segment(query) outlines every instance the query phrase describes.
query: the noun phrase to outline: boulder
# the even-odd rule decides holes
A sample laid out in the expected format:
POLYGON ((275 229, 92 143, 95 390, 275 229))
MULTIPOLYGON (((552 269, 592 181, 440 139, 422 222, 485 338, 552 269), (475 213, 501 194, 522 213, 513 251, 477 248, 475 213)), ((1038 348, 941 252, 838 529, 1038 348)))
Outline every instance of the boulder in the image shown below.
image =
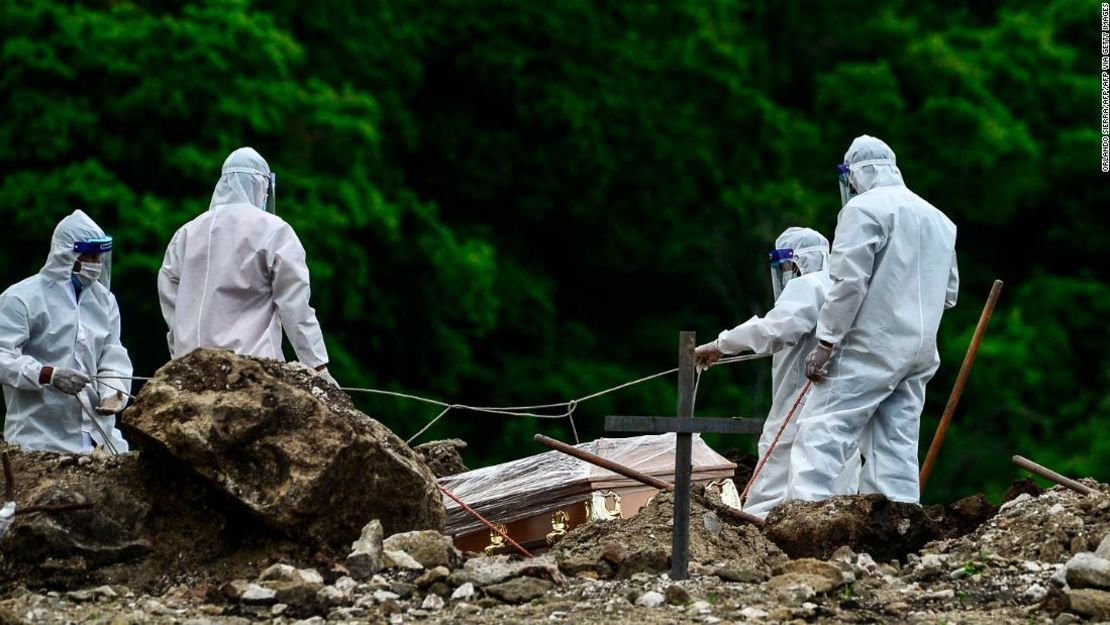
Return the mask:
POLYGON ((1103 559, 1092 553, 1079 553, 1072 557, 1066 564, 1066 582, 1072 588, 1096 588, 1110 590, 1110 561, 1103 559))
POLYGON ((460 450, 466 447, 467 443, 460 439, 446 439, 420 444, 413 448, 437 478, 445 477, 469 471, 462 459, 460 450))
POLYGON ((126 431, 140 450, 165 458, 208 481, 215 489, 277 531, 336 549, 346 547, 370 519, 379 519, 386 533, 444 528, 445 514, 435 477, 415 452, 383 425, 355 409, 348 396, 302 367, 272 360, 238 356, 227 351, 199 349, 162 367, 143 387, 125 416, 126 431))
POLYGON ((1096 589, 1073 589, 1066 592, 1069 604, 1069 611, 1100 621, 1110 619, 1110 592, 1096 589))
MULTIPOLYGON (((255 546, 269 542, 270 536, 260 531, 254 520, 227 515, 221 502, 202 480, 152 460, 137 451, 112 457, 100 452, 81 456, 40 451, 22 451, 16 447, 6 447, 13 469, 18 510, 34 505, 92 503, 90 509, 19 514, 0 541, 0 580, 64 589, 83 588, 108 583, 144 589, 176 574, 192 574, 240 548, 245 537, 254 537, 255 546)), ((258 572, 248 559, 237 559, 221 568, 224 576, 252 576, 258 572)))
POLYGON ((918 550, 933 537, 927 518, 920 506, 889 501, 881 495, 836 496, 820 502, 789 501, 773 509, 766 520, 765 535, 792 558, 809 557, 827 559, 841 546, 847 546, 856 552, 867 552, 880 561, 905 558, 907 554, 918 550))
POLYGON ((461 561, 461 553, 455 548, 451 538, 433 530, 424 530, 395 534, 385 539, 382 544, 384 551, 403 551, 408 554, 425 568, 434 568, 438 566, 453 568, 461 561))

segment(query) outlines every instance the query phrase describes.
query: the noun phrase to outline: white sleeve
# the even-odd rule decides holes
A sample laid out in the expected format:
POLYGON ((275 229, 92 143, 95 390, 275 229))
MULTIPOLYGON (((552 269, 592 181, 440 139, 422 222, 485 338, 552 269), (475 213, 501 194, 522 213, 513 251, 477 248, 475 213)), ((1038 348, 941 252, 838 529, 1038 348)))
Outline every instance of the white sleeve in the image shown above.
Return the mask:
POLYGON ((20 389, 33 389, 42 388, 39 378, 43 365, 34 358, 23 354, 22 349, 30 337, 29 317, 26 305, 22 300, 7 293, 0 295, 0 384, 20 389))
POLYGON ((127 349, 120 343, 121 323, 119 309, 114 295, 109 292, 108 297, 109 334, 104 343, 98 357, 97 368, 97 375, 116 376, 122 379, 109 379, 98 380, 98 395, 102 401, 121 390, 127 394, 131 393, 131 380, 122 378, 128 378, 133 375, 133 369, 127 349))
POLYGON ((755 316, 733 329, 722 332, 718 338, 718 348, 725 354, 734 354, 746 351, 758 353, 772 353, 793 345, 814 332, 821 304, 816 284, 802 278, 789 281, 772 309, 762 318, 755 316))
POLYGON ((955 306, 957 303, 959 287, 959 277, 956 253, 953 251, 952 260, 949 277, 944 308, 949 309, 955 306))
POLYGON ((310 279, 305 250, 292 228, 283 222, 272 241, 271 276, 274 300, 285 333, 288 337, 300 362, 311 367, 317 367, 329 361, 321 330, 314 310, 310 304, 310 279))
POLYGON ((183 229, 176 232, 167 248, 163 263, 159 271, 157 281, 157 287, 162 314, 168 328, 167 337, 167 343, 172 358, 174 351, 174 341, 173 330, 175 326, 175 316, 180 277, 181 247, 184 243, 183 229))
POLYGON ((886 235, 881 224, 871 215, 862 209, 857 200, 846 204, 839 215, 829 262, 829 272, 833 283, 819 316, 816 335, 819 340, 835 344, 841 342, 852 326, 867 293, 877 254, 886 243, 886 235))

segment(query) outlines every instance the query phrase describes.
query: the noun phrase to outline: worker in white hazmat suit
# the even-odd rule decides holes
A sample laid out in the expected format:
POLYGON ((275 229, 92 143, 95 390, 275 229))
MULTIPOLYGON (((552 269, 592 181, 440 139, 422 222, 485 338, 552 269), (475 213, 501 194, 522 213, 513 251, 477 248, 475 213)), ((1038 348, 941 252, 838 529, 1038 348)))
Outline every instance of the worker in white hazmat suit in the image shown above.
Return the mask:
MULTIPOLYGON (((763 317, 755 316, 732 329, 723 331, 716 340, 698 347, 695 351, 696 365, 705 367, 728 355, 749 351, 757 353, 773 353, 772 370, 772 403, 758 445, 758 452, 763 465, 749 489, 743 510, 762 518, 785 499, 789 474, 791 448, 796 434, 800 405, 785 429, 781 429, 805 384, 805 357, 817 343, 815 333, 819 311, 832 284, 827 269, 829 241, 813 229, 793 227, 779 235, 771 255, 772 286, 775 297, 774 307, 763 317), (776 436, 780 436, 769 457, 768 452, 776 436)), ((854 494, 857 488, 860 460, 856 451, 843 470, 836 486, 838 494, 854 494)))
POLYGON ((835 482, 853 448, 861 439, 870 441, 859 484, 860 493, 880 493, 897 502, 919 502, 918 453, 919 423, 925 397, 925 388, 940 364, 935 340, 943 311, 955 305, 959 288, 955 248, 957 227, 943 213, 905 187, 893 150, 877 138, 864 135, 853 140, 841 169, 842 196, 847 200, 839 214, 830 261, 831 287, 819 317, 816 333, 819 344, 806 359, 807 376, 815 382, 799 423, 798 435, 793 449, 788 499, 821 500, 836 493, 835 482))
POLYGON ((171 358, 178 358, 200 347, 223 348, 239 354, 284 360, 282 348, 283 328, 300 361, 334 384, 334 380, 327 371, 328 355, 314 309, 310 305, 310 283, 305 250, 291 226, 273 212, 275 203, 275 176, 264 159, 253 149, 246 147, 233 151, 225 161, 208 210, 179 229, 170 242, 157 281, 163 316, 169 329, 167 337, 171 358))
POLYGON ((109 291, 112 239, 80 209, 63 219, 54 230, 48 260, 39 273, 16 284, 0 294, 0 381, 3 385, 6 407, 4 434, 7 442, 32 449, 74 453, 92 451, 94 443, 122 453, 129 447, 115 426, 115 415, 125 408, 133 367, 120 339, 120 314, 114 295, 109 291))

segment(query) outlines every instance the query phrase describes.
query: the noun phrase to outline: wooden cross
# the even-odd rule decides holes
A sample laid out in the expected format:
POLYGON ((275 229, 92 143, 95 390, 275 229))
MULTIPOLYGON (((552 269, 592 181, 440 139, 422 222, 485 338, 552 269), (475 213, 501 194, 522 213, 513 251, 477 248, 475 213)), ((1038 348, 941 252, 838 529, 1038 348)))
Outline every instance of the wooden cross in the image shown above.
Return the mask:
POLYGON ((677 417, 607 416, 606 431, 659 433, 674 432, 676 436, 676 448, 671 566, 670 576, 674 581, 688 578, 690 502, 692 471, 692 433, 758 434, 762 432, 763 419, 719 418, 693 418, 695 379, 694 351, 696 334, 692 331, 682 331, 679 338, 678 402, 677 417))

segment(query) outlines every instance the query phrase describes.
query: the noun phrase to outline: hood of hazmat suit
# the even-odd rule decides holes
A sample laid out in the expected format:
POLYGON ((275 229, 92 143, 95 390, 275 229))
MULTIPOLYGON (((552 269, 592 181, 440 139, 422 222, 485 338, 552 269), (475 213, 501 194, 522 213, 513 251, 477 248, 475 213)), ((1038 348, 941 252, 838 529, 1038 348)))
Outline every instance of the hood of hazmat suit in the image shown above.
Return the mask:
POLYGON ((82 211, 78 210, 62 220, 55 229, 47 262, 39 273, 12 286, 0 295, 0 376, 7 408, 4 431, 7 442, 28 448, 71 453, 90 451, 83 442, 83 431, 99 445, 105 445, 103 433, 109 436, 109 444, 121 453, 129 447, 115 427, 115 417, 98 415, 94 409, 103 400, 121 391, 131 393, 130 379, 133 370, 127 351, 120 342, 120 314, 115 298, 109 290, 107 273, 76 294, 71 279, 73 263, 77 260, 74 243, 105 237, 103 230, 82 211), (39 383, 42 366, 71 367, 92 376, 107 376, 93 382, 76 397, 39 383))
POLYGON ((801 420, 789 497, 815 501, 836 494, 833 481, 860 440, 872 442, 860 481, 860 493, 881 493, 895 501, 916 503, 919 499, 917 446, 920 416, 925 398, 925 385, 940 365, 935 339, 943 311, 956 303, 958 276, 955 251, 956 227, 943 213, 906 187, 890 146, 866 134, 854 140, 844 157, 858 195, 846 202, 839 215, 828 269, 833 283, 819 317, 816 337, 835 345, 826 380, 814 385, 801 420))
POLYGON ((228 156, 223 165, 220 178, 214 190, 210 204, 210 209, 217 206, 235 204, 249 204, 271 213, 275 213, 274 201, 276 177, 263 157, 251 147, 243 147, 234 151, 228 156))
POLYGON ((176 231, 169 245, 157 280, 162 314, 168 326, 167 341, 172 358, 180 357, 199 347, 225 348, 239 354, 284 360, 282 349, 283 329, 301 362, 313 368, 329 362, 315 310, 310 306, 310 283, 305 250, 292 228, 281 218, 264 210, 269 166, 252 148, 240 148, 228 156, 208 210, 176 231))
MULTIPOLYGON (((783 232, 776 241, 776 249, 793 249, 793 259, 802 275, 787 282, 771 310, 764 317, 755 316, 738 326, 719 335, 717 344, 722 353, 733 354, 746 351, 774 354, 772 364, 772 403, 758 445, 758 451, 761 459, 766 455, 805 384, 805 357, 817 344, 815 333, 819 313, 831 284, 826 265, 829 252, 829 241, 817 231, 807 228, 792 227, 783 232)), ((799 406, 749 491, 744 507, 744 511, 763 517, 785 499, 788 479, 791 447, 797 431, 797 421, 801 410, 799 406)), ((856 492, 859 470, 859 454, 855 453, 854 463, 848 463, 836 487, 842 495, 856 492)))

